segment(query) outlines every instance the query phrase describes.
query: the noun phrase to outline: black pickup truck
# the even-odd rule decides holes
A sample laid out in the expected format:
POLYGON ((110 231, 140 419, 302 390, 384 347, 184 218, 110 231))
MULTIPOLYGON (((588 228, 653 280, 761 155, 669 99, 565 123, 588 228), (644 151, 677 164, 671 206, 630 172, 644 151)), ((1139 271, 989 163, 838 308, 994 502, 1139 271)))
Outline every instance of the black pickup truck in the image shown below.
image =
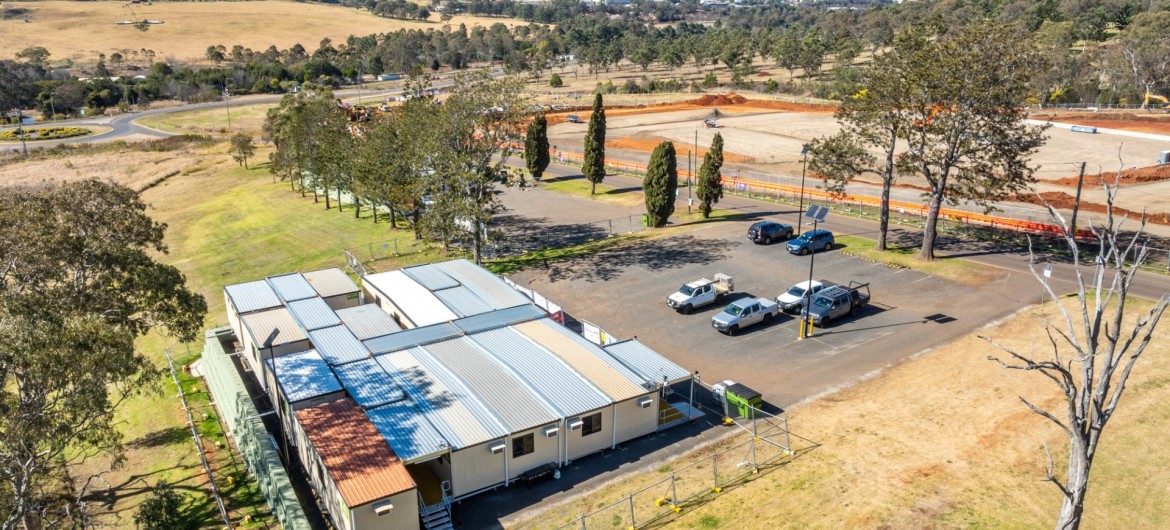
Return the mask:
POLYGON ((850 282, 849 286, 837 285, 825 288, 818 293, 814 295, 810 307, 802 310, 802 317, 812 319, 814 325, 818 327, 828 327, 833 320, 847 315, 856 316, 862 307, 870 301, 869 283, 850 282))

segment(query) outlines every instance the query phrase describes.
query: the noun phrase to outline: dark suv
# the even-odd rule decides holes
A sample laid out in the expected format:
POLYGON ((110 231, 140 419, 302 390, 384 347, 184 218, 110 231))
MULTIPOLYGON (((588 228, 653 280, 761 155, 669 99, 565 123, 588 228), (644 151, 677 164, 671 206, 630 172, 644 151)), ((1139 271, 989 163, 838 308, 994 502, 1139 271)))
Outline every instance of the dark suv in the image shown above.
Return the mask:
POLYGON ((829 250, 833 248, 834 242, 834 238, 833 233, 827 230, 819 229, 806 232, 794 240, 790 241, 786 247, 789 252, 794 254, 805 255, 820 250, 829 250))
POLYGON ((769 244, 775 240, 786 240, 792 237, 793 231, 793 227, 785 224, 769 221, 761 221, 751 225, 747 233, 748 239, 758 244, 760 243, 769 244))

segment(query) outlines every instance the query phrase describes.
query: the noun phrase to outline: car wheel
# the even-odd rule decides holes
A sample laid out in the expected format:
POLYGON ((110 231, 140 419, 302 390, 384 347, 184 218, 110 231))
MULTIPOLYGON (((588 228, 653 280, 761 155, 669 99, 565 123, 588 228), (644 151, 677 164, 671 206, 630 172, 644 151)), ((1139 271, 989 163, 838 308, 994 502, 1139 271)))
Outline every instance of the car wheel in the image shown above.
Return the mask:
POLYGON ((764 316, 763 321, 764 325, 770 324, 773 318, 773 314, 769 313, 764 316))
POLYGON ((800 253, 801 256, 804 256, 809 254, 809 252, 810 252, 808 247, 803 247, 805 248, 801 248, 800 253))
POLYGON ((830 317, 826 316, 821 319, 820 327, 822 328, 826 328, 830 325, 831 321, 830 317))
POLYGON ((791 239, 793 235, 793 232, 790 231, 785 233, 785 239, 791 239))
POLYGON ((691 304, 687 304, 683 306, 682 311, 683 314, 688 315, 692 313, 693 311, 693 307, 691 304))
POLYGON ((823 249, 824 251, 828 251, 832 249, 832 243, 826 243, 823 249))
POLYGON ((764 239, 764 244, 769 245, 770 245, 772 241, 770 237, 768 237, 764 239))
POLYGON ((739 326, 737 325, 732 325, 728 330, 728 335, 733 336, 737 335, 737 334, 739 330, 739 326))
POLYGON ((855 317, 860 313, 860 308, 859 306, 855 306, 851 308, 850 312, 850 316, 855 317))

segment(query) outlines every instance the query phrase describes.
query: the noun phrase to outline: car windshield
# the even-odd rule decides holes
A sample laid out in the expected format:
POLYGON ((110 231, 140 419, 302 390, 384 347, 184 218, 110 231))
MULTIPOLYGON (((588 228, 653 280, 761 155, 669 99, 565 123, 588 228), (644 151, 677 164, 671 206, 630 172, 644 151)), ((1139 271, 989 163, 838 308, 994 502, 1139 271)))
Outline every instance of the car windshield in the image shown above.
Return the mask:
POLYGON ((724 312, 728 313, 735 316, 739 316, 743 312, 743 308, 733 304, 731 304, 725 307, 724 312))
POLYGON ((810 234, 806 233, 804 234, 803 234, 797 238, 798 241, 808 243, 811 239, 810 234))
POLYGON ((805 293, 805 289, 800 286, 792 286, 787 292, 787 294, 797 297, 802 297, 805 293))
POLYGON ((825 308, 829 308, 832 303, 831 299, 824 297, 818 297, 813 300, 813 305, 825 308))
POLYGON ((695 289, 687 285, 683 285, 679 290, 679 292, 687 296, 690 296, 694 294, 695 290, 695 289))

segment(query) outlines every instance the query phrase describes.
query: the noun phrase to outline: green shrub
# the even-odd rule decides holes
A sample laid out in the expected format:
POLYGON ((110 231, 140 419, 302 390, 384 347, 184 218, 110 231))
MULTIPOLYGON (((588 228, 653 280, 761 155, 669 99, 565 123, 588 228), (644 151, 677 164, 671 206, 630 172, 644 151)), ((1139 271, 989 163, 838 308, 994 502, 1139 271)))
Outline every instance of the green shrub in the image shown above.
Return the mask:
POLYGON ((563 81, 558 73, 553 73, 550 78, 549 84, 551 87, 558 88, 564 85, 563 81))

